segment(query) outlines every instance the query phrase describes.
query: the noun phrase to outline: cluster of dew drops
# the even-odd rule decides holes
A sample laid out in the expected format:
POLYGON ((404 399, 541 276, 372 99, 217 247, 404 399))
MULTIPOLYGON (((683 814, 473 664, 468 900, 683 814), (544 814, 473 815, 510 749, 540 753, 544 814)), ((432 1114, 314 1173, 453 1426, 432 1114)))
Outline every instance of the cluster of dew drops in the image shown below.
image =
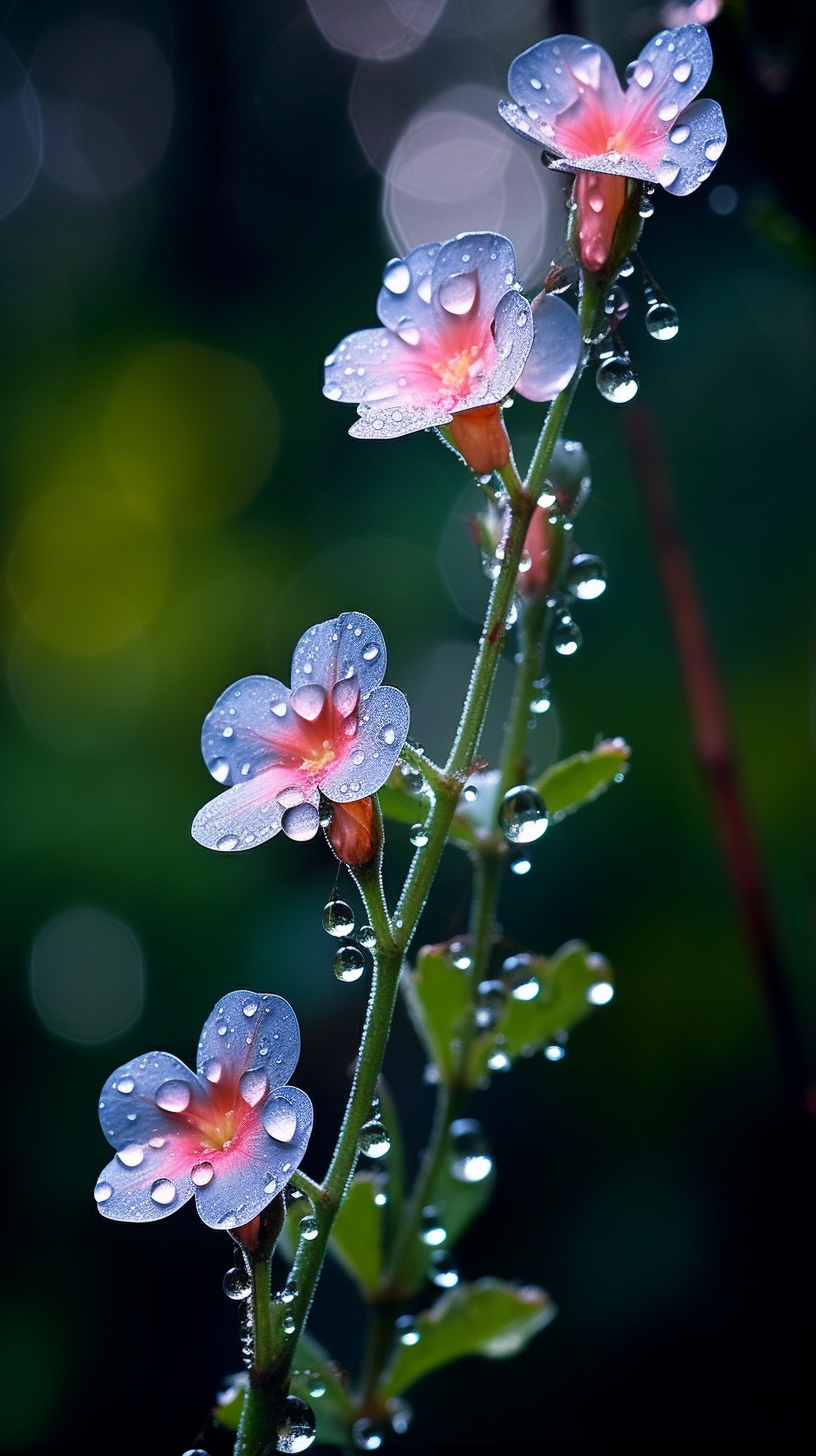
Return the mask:
MULTIPOLYGON (((628 351, 621 340, 619 329, 629 310, 629 297, 619 280, 631 278, 635 270, 634 262, 627 258, 605 300, 604 317, 595 336, 590 342, 597 352, 596 385, 602 396, 613 404, 629 403, 639 391, 639 379, 628 351)), ((676 310, 638 258, 643 274, 645 306, 645 327, 650 336, 660 342, 671 341, 679 331, 679 318, 676 310)), ((652 199, 653 187, 646 187, 640 208, 640 215, 645 219, 655 211, 652 199)))

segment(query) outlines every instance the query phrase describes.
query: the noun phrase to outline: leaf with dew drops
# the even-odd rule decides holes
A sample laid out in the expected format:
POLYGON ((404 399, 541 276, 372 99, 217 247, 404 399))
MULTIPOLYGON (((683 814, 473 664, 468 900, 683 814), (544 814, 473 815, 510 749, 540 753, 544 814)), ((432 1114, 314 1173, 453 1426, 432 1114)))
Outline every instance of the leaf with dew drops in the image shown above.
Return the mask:
POLYGON ((358 1173, 351 1182, 333 1224, 329 1247, 335 1258, 364 1292, 371 1293, 376 1289, 382 1266, 384 1204, 376 1202, 380 1184, 378 1177, 365 1173, 358 1173))
POLYGON ((622 738, 601 741, 591 750, 578 753, 549 767, 536 782, 534 786, 543 799, 551 816, 551 820, 555 821, 594 800, 625 773, 631 750, 622 738))
POLYGON ((614 993, 613 975, 608 961, 579 941, 570 941, 563 946, 551 957, 531 956, 526 966, 530 979, 538 982, 538 992, 531 999, 519 999, 513 995, 508 995, 502 1014, 489 1030, 476 1037, 471 1045, 468 1067, 468 1084, 475 1087, 492 1070, 509 1068, 519 1055, 529 1055, 551 1042, 559 1033, 568 1032, 595 1008, 611 1000, 614 993))
POLYGON ((520 1351, 538 1331, 545 1327, 555 1316, 555 1306, 544 1291, 534 1286, 522 1287, 485 1277, 471 1285, 462 1284, 441 1297, 432 1308, 417 1315, 414 1320, 421 1337, 413 1345, 397 1344, 391 1365, 385 1373, 380 1393, 386 1399, 402 1393, 432 1371, 468 1355, 480 1354, 489 1358, 506 1358, 520 1351))
POLYGON ((447 945, 423 947, 418 954, 415 969, 404 971, 402 983, 410 1014, 418 1034, 431 1060, 447 1083, 453 1078, 458 1059, 453 1046, 460 1034, 471 1003, 468 972, 458 967, 447 953, 447 945))

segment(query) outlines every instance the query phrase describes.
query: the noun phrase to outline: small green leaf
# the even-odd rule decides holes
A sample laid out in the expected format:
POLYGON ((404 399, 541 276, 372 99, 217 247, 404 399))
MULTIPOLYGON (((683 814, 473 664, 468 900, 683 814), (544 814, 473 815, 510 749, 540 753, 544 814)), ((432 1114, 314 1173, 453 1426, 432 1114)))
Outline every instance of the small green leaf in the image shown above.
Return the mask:
POLYGON ((444 1080, 449 1082, 455 1069, 456 1057, 450 1046, 460 1034, 463 1021, 470 1009, 470 989, 468 975, 453 964, 446 944, 424 947, 418 954, 415 970, 403 972, 403 986, 412 1020, 431 1061, 437 1066, 444 1080))
POLYGON ((512 1284, 487 1278, 470 1285, 461 1285, 440 1298, 434 1306, 415 1318, 421 1339, 414 1345, 398 1347, 391 1365, 384 1377, 382 1394, 386 1399, 401 1394, 430 1372, 465 1356, 478 1354, 492 1358, 506 1358, 520 1351, 538 1331, 551 1321, 557 1311, 545 1291, 533 1286, 520 1288, 512 1284))
MULTIPOLYGON (((346 1391, 339 1367, 321 1346, 306 1330, 299 1339, 294 1358, 291 1391, 309 1404, 315 1413, 317 1425, 316 1438, 318 1442, 331 1445, 348 1446, 349 1430, 354 1418, 354 1409, 346 1391), (313 1392, 320 1386, 324 1387, 323 1395, 315 1396, 313 1392)), ((237 1432, 239 1426, 248 1380, 247 1373, 241 1372, 225 1381, 213 1414, 214 1419, 227 1430, 237 1432)))
POLYGON ((591 801, 607 789, 618 774, 625 772, 631 750, 624 740, 617 738, 599 743, 592 751, 579 753, 552 766, 543 773, 534 785, 541 796, 551 816, 556 819, 591 801))
POLYGON ((380 1183, 376 1176, 365 1173, 355 1175, 347 1191, 333 1224, 329 1246, 335 1257, 346 1271, 358 1284, 364 1294, 371 1293, 376 1289, 382 1265, 383 1208, 374 1201, 380 1183))
POLYGON ((573 941, 564 945, 551 958, 532 956, 524 968, 538 980, 540 989, 532 1000, 517 1000, 509 995, 499 1020, 489 1032, 482 1033, 471 1045, 469 1063, 469 1084, 474 1085, 489 1072, 488 1059, 496 1049, 514 1062, 520 1054, 531 1054, 554 1038, 558 1031, 568 1031, 590 1013, 597 1003, 588 996, 592 987, 613 984, 611 967, 604 957, 590 951, 583 942, 573 941))

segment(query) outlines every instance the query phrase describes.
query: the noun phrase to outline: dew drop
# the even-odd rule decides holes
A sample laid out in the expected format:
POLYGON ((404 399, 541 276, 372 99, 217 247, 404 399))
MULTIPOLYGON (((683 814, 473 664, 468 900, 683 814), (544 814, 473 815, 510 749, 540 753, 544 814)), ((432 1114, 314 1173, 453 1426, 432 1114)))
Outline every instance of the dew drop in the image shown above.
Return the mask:
POLYGON ((716 140, 708 143, 705 148, 705 155, 708 160, 712 162, 716 162, 722 154, 725 144, 722 140, 716 140))
POLYGON ((510 1059, 506 1052, 501 1048, 497 1048, 487 1057, 487 1067, 492 1071, 506 1071, 510 1069, 511 1063, 510 1059))
POLYGON ((384 1124, 377 1119, 371 1119, 362 1126, 358 1138, 358 1144, 360 1151, 371 1158, 378 1159, 384 1156, 389 1152, 391 1144, 390 1136, 384 1124))
POLYGON ((332 899, 325 906, 322 913, 322 924, 324 929, 329 935, 339 938, 351 936, 354 932, 355 922, 354 914, 350 906, 345 902, 339 899, 332 899))
POLYGON ((419 1343, 421 1336, 420 1331, 411 1315, 406 1314, 397 1318, 395 1325, 397 1336, 401 1344, 409 1347, 419 1343))
POLYGON ((392 746, 396 738, 396 733, 394 727, 390 725, 385 725, 380 731, 379 736, 383 742, 388 746, 392 746))
POLYGON ((453 1158, 451 1165, 451 1173, 458 1181, 469 1184, 483 1182, 490 1174, 493 1167, 493 1160, 480 1123, 474 1119, 462 1118, 452 1122, 450 1130, 453 1158))
POLYGON ((385 1438, 385 1430, 369 1418, 363 1417, 354 1422, 351 1430, 353 1446, 357 1449, 363 1451, 374 1451, 382 1448, 385 1438))
POLYGON ((113 1194, 113 1189, 109 1182, 101 1181, 95 1185, 93 1192, 94 1199, 98 1205, 107 1202, 113 1194))
POLYGON ((286 810, 281 818, 281 826, 285 834, 291 839, 298 842, 304 842, 310 840, 317 834, 319 827, 319 816, 317 808, 309 803, 302 803, 286 810))
POLYGON ((134 1143, 127 1146, 117 1152, 117 1157, 124 1166, 130 1168, 134 1168, 140 1165, 144 1159, 144 1150, 142 1146, 134 1143))
POLYGON ((176 1186, 168 1179, 160 1179, 152 1184, 150 1191, 150 1196, 153 1201, 161 1206, 168 1206, 176 1199, 176 1186))
POLYGON ((116 1086, 116 1090, 125 1095, 132 1093, 135 1085, 134 1079, 129 1075, 121 1078, 116 1086))
POLYGON ((505 1008, 506 996, 505 988, 502 982, 495 980, 484 980, 478 985, 474 1013, 474 1017, 476 1024, 480 1029, 485 1030, 492 1028, 500 1019, 505 1008))
POLYGON ((214 1174, 213 1164, 205 1160, 194 1165, 191 1171, 191 1180, 195 1186, 200 1188, 206 1186, 212 1181, 214 1174))
MULTIPOLYGON (((294 1333, 296 1329, 296 1322, 294 1318, 291 1314, 287 1314, 282 1318, 281 1326, 285 1334, 290 1335, 294 1333)), ((279 1440, 278 1449, 293 1450, 297 1450, 304 1449, 304 1447, 289 1445, 285 1447, 281 1447, 279 1440)), ((311 1444, 310 1440, 307 1444, 311 1444)))
POLYGON ((666 300, 655 300, 647 309, 645 320, 647 330, 652 337, 660 341, 667 341, 672 339, 677 335, 679 328, 679 320, 677 312, 673 305, 666 300))
POLYGON ((267 1095, 269 1088, 266 1073, 259 1069, 251 1069, 242 1074, 239 1080, 238 1086, 241 1097, 250 1107, 255 1106, 267 1095))
POLYGON ((463 316, 470 311, 475 301, 478 287, 478 276, 474 270, 461 274, 450 275, 442 281, 438 290, 439 301, 447 313, 456 316, 463 316))
POLYGON ((357 936, 358 943, 366 949, 373 950, 376 946, 377 940, 376 933, 372 927, 366 924, 360 927, 357 936))
POLYGON ((319 1233, 319 1227, 316 1217, 312 1215, 306 1215, 300 1220, 299 1227, 299 1237, 309 1242, 317 1238, 319 1233))
POLYGON ((611 1001, 614 995, 614 988, 609 982, 597 982, 590 986, 586 993, 586 999, 590 1004, 599 1006, 604 1005, 611 1001))
POLYGON ((648 88, 654 77, 654 71, 651 65, 646 61, 639 61, 634 64, 632 72, 632 78, 644 90, 648 88))
POLYGON ((430 1247, 435 1248, 443 1245, 447 1237, 447 1231, 439 1216, 439 1210, 434 1206, 427 1206, 422 1211, 420 1229, 420 1237, 423 1243, 430 1247))
POLYGON ((361 977, 365 968, 365 960, 361 951, 355 945, 342 945, 336 952, 333 958, 333 970, 337 979, 345 983, 353 983, 361 977))
POLYGON ((558 1042, 554 1041, 547 1044, 544 1048, 544 1055, 547 1060, 554 1062, 563 1060, 566 1054, 566 1048, 558 1042))
POLYGON ((444 1251, 437 1251, 434 1257, 434 1261, 429 1272, 429 1276, 434 1285, 440 1288, 447 1289, 454 1288, 459 1282, 459 1273, 452 1256, 444 1251))
POLYGON ((552 638, 554 650, 561 656, 571 656, 580 648, 583 639, 580 628, 569 614, 564 613, 558 620, 553 631, 552 638))
POLYGON ((238 839, 235 835, 227 835, 220 837, 216 843, 216 849, 223 852, 228 852, 233 850, 237 847, 238 839))
POLYGON ((682 84, 688 80, 691 75, 692 69, 691 63, 687 61, 680 61, 674 68, 672 73, 674 80, 682 84))
POLYGON ((597 388, 604 398, 613 403, 622 404, 629 402, 637 393, 639 386, 638 376, 628 355, 613 356, 601 362, 596 372, 596 380, 597 388))
POLYGON ((411 346, 416 346, 420 340, 420 331, 410 318, 404 318, 399 321, 397 331, 399 338, 411 346))
POLYGON ((419 822, 412 825, 409 835, 410 843, 416 847, 424 847, 428 842, 428 833, 424 824, 419 822))
POLYGON ((510 842, 525 844, 533 842, 541 837, 545 833, 548 826, 547 812, 539 794, 530 785, 516 785, 504 795, 500 809, 499 818, 504 835, 510 842))
POLYGON ((402 259, 397 258, 390 261, 386 266, 383 273, 383 284, 392 294, 401 295, 408 291, 411 281, 411 275, 408 266, 402 259))
MULTIPOLYGON (((283 1403, 278 1421, 275 1450, 285 1453, 297 1453, 306 1450, 315 1441, 316 1425, 314 1413, 306 1402, 295 1396, 289 1395, 283 1403)), ((294 1333, 296 1326, 291 1316, 286 1316, 281 1325, 286 1334, 294 1333)), ((265 1448, 262 1456, 272 1456, 272 1448, 265 1448)))
POLYGON ((218 758, 210 765, 210 772, 213 778, 220 783, 225 783, 229 776, 230 772, 230 766, 226 759, 218 758))
POLYGON ((223 1278, 222 1285, 225 1294, 231 1299, 238 1301, 249 1297, 252 1290, 252 1282, 246 1268, 234 1267, 227 1270, 223 1278))
POLYGON ((171 1079, 161 1084, 154 1094, 156 1104, 165 1111, 176 1113, 183 1112, 189 1104, 191 1097, 191 1089, 189 1084, 179 1079, 171 1079))
POLYGON ((376 661, 380 654, 380 649, 378 645, 374 643, 370 643, 363 648, 362 655, 363 660, 368 663, 376 661))
POLYGON ((574 556, 567 573, 567 587, 572 595, 581 600, 593 600, 602 595, 606 588, 607 583, 606 568, 599 557, 586 553, 582 553, 574 556))
POLYGON ((297 1119, 296 1114, 290 1103, 281 1098, 273 1098, 264 1108, 262 1112, 262 1124, 268 1135, 278 1142, 289 1143, 294 1136, 297 1126, 297 1119))
POLYGON ((311 1373, 307 1377, 307 1389, 311 1398, 316 1399, 323 1397, 326 1392, 326 1386, 325 1382, 319 1374, 311 1373))
POLYGON ((676 145, 681 145, 687 141, 691 133, 691 128, 686 124, 681 124, 671 130, 670 137, 671 142, 676 145))

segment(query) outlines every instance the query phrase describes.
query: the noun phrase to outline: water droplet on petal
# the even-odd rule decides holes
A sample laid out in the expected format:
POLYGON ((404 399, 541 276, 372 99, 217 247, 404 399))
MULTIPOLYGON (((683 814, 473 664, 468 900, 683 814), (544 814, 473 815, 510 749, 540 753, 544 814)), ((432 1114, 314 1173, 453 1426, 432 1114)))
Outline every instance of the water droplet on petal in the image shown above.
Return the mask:
POLYGON ((478 275, 474 270, 466 273, 450 275, 439 284, 438 295, 439 301, 446 312, 455 316, 461 316, 469 313, 476 299, 478 288, 478 275))
POLYGON ((225 783, 229 776, 230 772, 230 765, 225 759, 217 758, 210 766, 210 772, 213 778, 220 783, 225 783))
POLYGON ((214 1175, 213 1165, 208 1161, 204 1160, 194 1165, 191 1171, 191 1180, 196 1187, 205 1187, 211 1182, 214 1175))
POLYGON ((371 1119, 363 1125, 359 1133, 358 1144, 361 1152, 372 1158, 377 1159, 386 1155, 390 1149, 391 1143, 390 1136, 384 1124, 377 1119, 371 1119))
POLYGON ((113 1194, 113 1189, 109 1182, 101 1181, 95 1185, 93 1192, 94 1199, 98 1205, 107 1202, 113 1194))
POLYGON ((138 1166, 144 1161, 144 1150, 142 1146, 138 1144, 131 1144, 117 1152, 117 1157, 122 1164, 130 1169, 138 1166))
POLYGON ((420 340, 420 331, 410 318, 404 318, 398 322, 397 332, 400 339, 412 346, 416 346, 420 340))
POLYGON ((282 816, 281 826, 285 834, 291 839, 298 842, 304 842, 310 840, 317 834, 319 827, 319 816, 317 808, 313 804, 305 803, 287 809, 282 816))
POLYGON ((380 731, 379 735, 382 740, 387 746, 391 746, 395 742, 396 736, 395 729, 390 725, 385 725, 380 731))
POLYGON ((354 914, 350 906, 345 902, 339 899, 331 899, 324 908, 322 915, 322 922, 324 930, 331 936, 341 938, 350 936, 354 933, 355 921, 354 914))
POLYGON ((191 1096, 191 1086, 181 1079, 171 1079, 161 1084, 154 1094, 156 1104, 164 1110, 174 1113, 183 1112, 189 1104, 191 1096))
POLYGON ((168 1206, 173 1202, 176 1197, 176 1188, 172 1181, 168 1179, 160 1179, 152 1184, 150 1191, 150 1196, 153 1201, 161 1206, 168 1206))
POLYGON ((251 1069, 241 1075, 238 1085, 240 1094, 243 1100, 250 1106, 254 1106, 266 1096, 269 1090, 267 1077, 265 1072, 259 1069, 251 1069))
POLYGON ((390 261, 386 266, 383 273, 383 284, 390 292, 396 295, 404 294, 409 288, 411 281, 411 275, 408 266, 402 259, 397 258, 390 261))
POLYGON ((338 948, 333 959, 333 967, 336 978, 345 983, 351 983, 357 981, 363 973, 365 966, 365 960, 361 951, 355 945, 345 945, 338 948))
POLYGON ((546 809, 538 793, 528 785, 516 785, 505 794, 501 804, 499 818, 504 835, 510 842, 526 844, 539 839, 546 831, 548 824, 546 809))
POLYGON ((376 660, 380 654, 380 649, 378 645, 374 643, 370 643, 363 648, 362 655, 363 660, 367 662, 372 662, 376 660))
POLYGON ((638 61, 633 65, 631 78, 644 90, 648 88, 654 77, 654 71, 651 65, 646 61, 638 61))
POLYGON ((692 69, 691 63, 687 61, 680 61, 674 68, 672 73, 674 80, 682 84, 688 80, 691 75, 692 69))
POLYGON ((297 1119, 296 1114, 290 1103, 281 1098, 273 1098, 264 1108, 262 1112, 262 1123, 267 1134, 278 1142, 289 1143, 295 1134, 297 1127, 297 1119))
POLYGON ((127 1075, 120 1079, 116 1087, 119 1092, 126 1095, 133 1092, 135 1084, 134 1080, 131 1076, 127 1075))
POLYGON ((216 849, 223 852, 228 852, 233 850, 237 847, 238 839, 235 835, 227 835, 219 838, 216 844, 216 849))

